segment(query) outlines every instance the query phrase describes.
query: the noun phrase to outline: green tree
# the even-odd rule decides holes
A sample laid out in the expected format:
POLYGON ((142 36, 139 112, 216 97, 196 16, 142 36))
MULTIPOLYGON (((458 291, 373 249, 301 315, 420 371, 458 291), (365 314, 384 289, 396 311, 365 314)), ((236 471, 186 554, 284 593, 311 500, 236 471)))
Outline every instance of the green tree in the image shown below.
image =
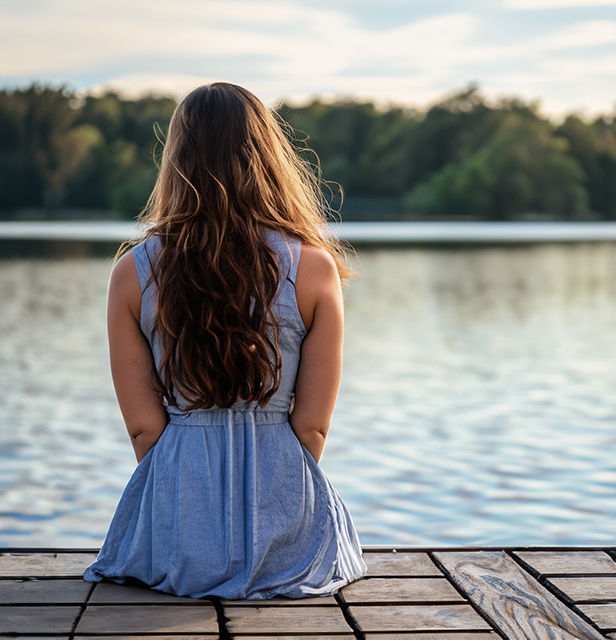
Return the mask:
POLYGON ((71 105, 72 95, 66 88, 54 89, 34 85, 24 90, 0 91, 0 210, 22 207, 51 207, 63 205, 66 194, 67 184, 87 158, 92 147, 100 143, 100 134, 91 124, 77 124, 77 112, 71 105))
POLYGON ((561 126, 556 129, 556 134, 568 140, 571 155, 577 159, 585 173, 586 178, 584 183, 589 195, 590 207, 593 211, 608 214, 612 217, 616 214, 616 131, 613 119, 598 118, 592 123, 584 122, 578 115, 570 115, 561 126))
POLYGON ((565 138, 553 135, 551 124, 531 113, 522 114, 512 111, 506 115, 492 135, 480 149, 461 162, 448 164, 410 191, 406 199, 407 208, 413 212, 435 214, 476 216, 494 219, 507 219, 517 214, 529 212, 537 212, 567 217, 588 212, 588 197, 584 185, 585 175, 578 161, 568 153, 569 145, 565 138))

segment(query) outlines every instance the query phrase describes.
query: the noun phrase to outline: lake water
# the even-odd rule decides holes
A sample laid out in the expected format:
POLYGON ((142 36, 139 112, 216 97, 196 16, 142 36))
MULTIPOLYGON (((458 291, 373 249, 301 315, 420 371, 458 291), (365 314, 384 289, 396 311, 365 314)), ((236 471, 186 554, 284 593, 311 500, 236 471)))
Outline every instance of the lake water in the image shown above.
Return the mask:
MULTIPOLYGON (((363 543, 430 545, 614 544, 616 533, 616 243, 469 249, 409 249, 364 251, 355 262, 360 275, 345 293, 346 315, 345 361, 342 387, 322 466, 349 506, 363 543)), ((105 295, 111 262, 94 259, 71 260, 7 260, 0 263, 0 546, 99 546, 123 488, 136 464, 114 397, 109 374, 105 332, 105 295)))

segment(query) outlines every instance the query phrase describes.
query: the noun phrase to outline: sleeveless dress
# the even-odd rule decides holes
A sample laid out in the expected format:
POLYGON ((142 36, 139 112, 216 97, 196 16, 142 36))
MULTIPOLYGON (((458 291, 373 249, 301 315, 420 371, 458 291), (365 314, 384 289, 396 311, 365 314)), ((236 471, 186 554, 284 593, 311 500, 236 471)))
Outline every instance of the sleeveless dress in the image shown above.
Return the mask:
MULTIPOLYGON (((273 309, 279 323, 279 347, 282 359, 281 386, 265 407, 239 400, 231 408, 186 411, 176 406, 168 406, 169 422, 157 443, 139 463, 121 498, 98 557, 85 571, 84 579, 96 582, 105 579, 119 584, 134 578, 157 590, 188 597, 218 596, 229 599, 261 599, 279 596, 294 598, 328 595, 364 574, 366 569, 357 533, 345 505, 309 452, 300 443, 288 423, 289 410, 299 363, 301 346, 307 331, 298 310, 294 287, 301 247, 297 240, 267 230, 266 237, 277 253, 281 274, 281 285, 273 309)), ((161 347, 152 335, 156 292, 150 273, 160 243, 155 236, 132 248, 142 294, 140 327, 150 344, 156 365, 160 362, 161 347)))

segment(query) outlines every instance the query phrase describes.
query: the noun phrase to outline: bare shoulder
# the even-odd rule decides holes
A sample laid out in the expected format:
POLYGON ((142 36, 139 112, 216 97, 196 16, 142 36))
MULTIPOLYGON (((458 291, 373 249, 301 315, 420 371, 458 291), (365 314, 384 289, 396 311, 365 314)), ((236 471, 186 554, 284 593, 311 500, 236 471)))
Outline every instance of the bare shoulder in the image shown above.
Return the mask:
POLYGON ((310 277, 312 275, 318 278, 326 277, 339 279, 336 264, 333 258, 329 252, 322 248, 307 244, 302 244, 299 266, 298 267, 298 279, 301 271, 304 276, 310 277))
POLYGON ((301 252, 296 281, 296 297, 300 313, 307 328, 311 327, 317 307, 329 303, 337 304, 338 299, 341 295, 341 286, 336 264, 330 253, 325 249, 306 244, 302 244, 301 252))
POLYGON ((110 303, 120 304, 124 303, 128 306, 132 314, 137 318, 139 317, 141 300, 141 292, 132 249, 119 259, 114 266, 111 275, 109 289, 109 293, 110 303))

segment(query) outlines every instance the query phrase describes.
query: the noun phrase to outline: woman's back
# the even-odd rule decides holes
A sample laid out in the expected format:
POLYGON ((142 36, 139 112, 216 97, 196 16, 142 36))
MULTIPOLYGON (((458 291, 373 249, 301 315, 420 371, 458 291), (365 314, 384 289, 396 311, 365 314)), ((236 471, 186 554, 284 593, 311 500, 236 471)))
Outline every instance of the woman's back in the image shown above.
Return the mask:
MULTIPOLYGON (((301 252, 301 245, 297 240, 270 230, 262 231, 277 256, 280 273, 280 286, 272 308, 278 324, 278 343, 281 359, 280 383, 276 392, 267 403, 267 412, 280 412, 288 414, 294 392, 295 382, 299 365, 301 347, 307 331, 298 307, 295 288, 301 252)), ((156 298, 156 289, 151 270, 160 249, 160 242, 156 236, 151 236, 132 250, 142 293, 140 321, 141 328, 151 345, 155 366, 159 367, 162 353, 160 341, 154 333, 156 298)), ((256 402, 246 402, 240 399, 233 405, 232 410, 242 410, 263 411, 256 402)), ((181 408, 170 406, 167 411, 173 415, 180 415, 186 412, 181 408)), ((201 409, 190 412, 194 419, 206 410, 201 409)), ((180 396, 178 405, 185 404, 180 396)))
MULTIPOLYGON (((126 489, 99 557, 86 573, 86 580, 106 578, 120 583, 130 576, 165 592, 194 597, 213 595, 228 598, 302 597, 327 594, 365 573, 359 542, 346 508, 310 453, 299 442, 289 423, 289 409, 295 386, 302 345, 307 333, 294 293, 302 245, 297 240, 268 231, 267 238, 279 259, 281 286, 272 308, 279 324, 278 341, 282 365, 279 388, 265 406, 239 400, 229 409, 210 408, 187 411, 179 407, 168 407, 169 422, 158 442, 145 456, 126 489)), ((161 246, 154 236, 132 249, 141 290, 141 329, 150 340, 155 364, 160 362, 161 349, 152 333, 157 294, 150 271, 161 246)))

